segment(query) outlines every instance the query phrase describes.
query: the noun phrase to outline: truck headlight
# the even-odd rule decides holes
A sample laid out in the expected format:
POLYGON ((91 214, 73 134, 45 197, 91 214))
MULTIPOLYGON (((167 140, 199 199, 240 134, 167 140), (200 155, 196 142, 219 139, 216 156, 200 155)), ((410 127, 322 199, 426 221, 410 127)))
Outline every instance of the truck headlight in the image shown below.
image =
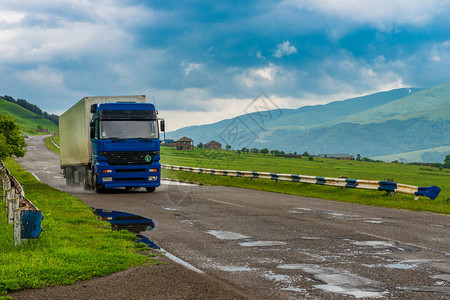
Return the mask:
POLYGON ((102 180, 104 182, 112 182, 113 180, 113 178, 111 177, 103 177, 102 180))
POLYGON ((148 179, 150 181, 157 181, 158 180, 158 176, 149 176, 148 179))
POLYGON ((112 170, 104 169, 106 170, 102 170, 102 173, 112 173, 112 170))

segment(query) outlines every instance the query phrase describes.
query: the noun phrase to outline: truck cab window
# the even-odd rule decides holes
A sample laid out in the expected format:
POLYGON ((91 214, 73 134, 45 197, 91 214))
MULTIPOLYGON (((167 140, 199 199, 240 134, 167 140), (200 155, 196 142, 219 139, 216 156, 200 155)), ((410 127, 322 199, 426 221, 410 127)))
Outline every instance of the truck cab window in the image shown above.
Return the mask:
POLYGON ((152 139, 156 139, 159 137, 158 133, 157 120, 101 120, 100 123, 100 139, 133 139, 137 138, 152 139))

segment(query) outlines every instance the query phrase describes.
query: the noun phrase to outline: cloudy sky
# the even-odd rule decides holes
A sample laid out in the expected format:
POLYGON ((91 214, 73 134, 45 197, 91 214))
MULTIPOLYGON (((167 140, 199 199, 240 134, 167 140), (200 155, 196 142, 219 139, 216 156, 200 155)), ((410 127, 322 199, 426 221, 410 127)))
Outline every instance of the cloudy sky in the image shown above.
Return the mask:
POLYGON ((385 90, 408 86, 428 87, 450 80, 450 0, 368 0, 204 1, 72 0, 1 0, 0 5, 0 94, 25 99, 51 113, 60 114, 84 96, 143 94, 155 99, 161 117, 166 118, 168 131, 189 125, 209 123, 242 114, 245 107, 263 91, 280 108, 296 108, 306 105, 320 104, 385 90))

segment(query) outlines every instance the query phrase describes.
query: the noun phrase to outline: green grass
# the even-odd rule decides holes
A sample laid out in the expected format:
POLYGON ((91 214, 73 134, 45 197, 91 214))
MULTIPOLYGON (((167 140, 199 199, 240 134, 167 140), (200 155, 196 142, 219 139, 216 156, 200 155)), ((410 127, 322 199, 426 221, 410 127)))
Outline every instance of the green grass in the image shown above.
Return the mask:
POLYGON ((252 154, 239 154, 234 151, 196 149, 192 151, 181 151, 166 147, 161 147, 161 162, 167 164, 194 167, 248 171, 273 172, 336 178, 343 176, 353 179, 382 180, 392 178, 395 182, 423 187, 435 185, 443 189, 436 200, 431 200, 425 197, 415 200, 413 195, 398 194, 393 197, 384 192, 354 189, 344 189, 333 187, 310 184, 298 183, 259 179, 240 178, 224 176, 218 176, 177 171, 163 170, 163 176, 187 181, 198 182, 214 185, 232 186, 306 196, 339 201, 420 211, 426 211, 450 214, 450 205, 446 200, 450 195, 450 170, 405 164, 396 164, 355 161, 345 161, 315 158, 312 162, 305 158, 300 159, 276 157, 272 155, 252 154))
POLYGON ((142 244, 136 244, 137 236, 125 230, 117 231, 111 230, 110 224, 95 217, 92 211, 80 200, 66 193, 59 191, 39 182, 30 174, 25 171, 13 159, 8 159, 5 164, 13 175, 22 185, 29 200, 42 211, 45 218, 42 222, 43 231, 38 239, 31 240, 15 248, 13 237, 13 225, 7 225, 5 208, 0 209, 0 295, 17 290, 35 288, 51 285, 59 285, 70 284, 76 281, 89 279, 95 276, 103 276, 135 266, 154 262, 148 255, 143 255, 148 249, 142 244))
MULTIPOLYGON (((60 149, 53 144, 51 140, 51 137, 47 137, 45 140, 45 144, 49 150, 50 150, 59 155, 60 153, 60 149)), ((59 145, 59 136, 53 136, 53 139, 56 144, 59 145)))
POLYGON ((49 131, 58 131, 58 126, 49 120, 30 111, 24 108, 17 104, 9 102, 5 100, 0 98, 0 112, 5 114, 9 114, 18 123, 19 127, 23 132, 27 133, 36 134, 35 129, 36 131, 38 124, 44 128, 49 129, 49 131))

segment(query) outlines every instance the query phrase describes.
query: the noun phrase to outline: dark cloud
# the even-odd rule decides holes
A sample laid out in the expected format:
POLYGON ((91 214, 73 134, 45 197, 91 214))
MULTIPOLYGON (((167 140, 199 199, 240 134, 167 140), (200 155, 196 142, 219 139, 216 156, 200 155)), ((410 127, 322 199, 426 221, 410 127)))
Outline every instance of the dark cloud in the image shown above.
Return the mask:
POLYGON ((230 99, 251 99, 263 91, 272 96, 304 100, 312 95, 336 100, 336 95, 356 95, 407 85, 425 87, 449 80, 450 58, 450 28, 448 19, 449 5, 420 3, 407 5, 402 2, 381 0, 372 10, 362 1, 345 0, 338 6, 332 1, 248 1, 242 2, 194 1, 98 1, 72 2, 67 6, 49 1, 17 1, 0 5, 0 30, 0 90, 15 97, 25 98, 51 112, 63 111, 84 95, 141 94, 160 95, 162 109, 173 110, 207 111, 218 108, 206 105, 212 99, 230 99), (11 12, 16 14, 14 18, 6 18, 11 12), (17 14, 23 14, 23 18, 17 21, 17 14))

